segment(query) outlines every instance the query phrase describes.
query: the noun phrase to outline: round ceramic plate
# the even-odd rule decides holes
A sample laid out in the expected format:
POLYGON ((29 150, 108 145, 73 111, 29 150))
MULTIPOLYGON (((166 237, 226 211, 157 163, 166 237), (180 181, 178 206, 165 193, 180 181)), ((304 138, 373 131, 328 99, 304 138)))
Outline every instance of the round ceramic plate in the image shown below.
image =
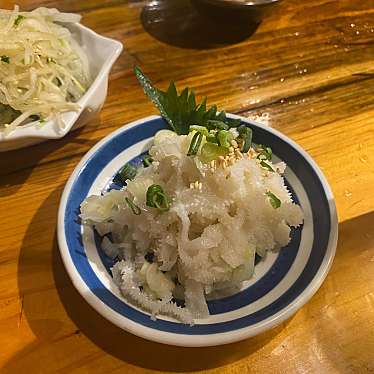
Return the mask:
POLYGON ((336 209, 332 193, 322 173, 310 156, 296 144, 284 135, 268 127, 241 118, 242 122, 252 128, 254 141, 272 147, 275 157, 287 162, 285 180, 294 200, 302 206, 305 218, 302 226, 291 231, 291 243, 276 253, 269 253, 263 260, 257 259, 253 278, 245 283, 238 293, 208 302, 210 314, 209 318, 197 320, 193 326, 183 324, 172 318, 160 316, 154 321, 147 312, 125 300, 112 279, 110 268, 113 264, 100 248, 100 238, 92 229, 82 225, 79 216, 80 203, 89 195, 101 193, 112 188, 118 188, 112 178, 126 162, 138 163, 141 155, 152 145, 152 138, 158 130, 166 128, 164 120, 156 115, 124 126, 106 137, 87 153, 71 175, 61 199, 58 221, 58 241, 64 264, 76 288, 92 307, 109 320, 121 328, 141 337, 163 343, 182 346, 205 346, 225 344, 253 336, 277 325, 292 315, 313 296, 324 280, 332 263, 337 243, 337 220, 336 209))

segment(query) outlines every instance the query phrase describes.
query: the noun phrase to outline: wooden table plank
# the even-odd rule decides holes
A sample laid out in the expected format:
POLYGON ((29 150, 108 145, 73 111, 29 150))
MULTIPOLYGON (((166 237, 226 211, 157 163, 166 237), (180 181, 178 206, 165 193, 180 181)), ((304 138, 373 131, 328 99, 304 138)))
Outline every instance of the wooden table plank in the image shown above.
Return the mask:
MULTIPOLYGON (((27 253, 35 239, 34 229, 39 234, 39 217, 34 220, 28 230, 20 258, 20 265, 25 276, 19 280, 19 285, 24 292, 21 318, 15 306, 8 306, 8 317, 2 320, 0 326, 3 332, 1 344, 19 324, 23 343, 18 346, 24 348, 7 362, 7 368, 15 372, 32 364, 36 370, 46 368, 51 371, 77 369, 88 372, 106 372, 115 368, 126 369, 141 373, 141 367, 166 371, 184 371, 207 369, 212 373, 225 369, 230 373, 253 372, 272 370, 276 373, 293 372, 312 373, 322 369, 336 373, 349 372, 371 372, 374 368, 372 360, 372 351, 374 339, 374 319, 369 317, 373 315, 374 300, 372 282, 372 274, 374 258, 374 236, 372 232, 373 213, 346 222, 340 226, 340 242, 337 256, 330 274, 323 286, 313 299, 289 321, 276 329, 246 341, 222 347, 187 349, 166 346, 144 341, 122 331, 106 321, 88 306, 71 285, 49 233, 45 230, 40 241, 45 247, 44 253, 38 254, 38 261, 47 255, 52 265, 41 267, 44 274, 41 279, 54 278, 58 289, 51 288, 47 281, 40 289, 33 289, 30 271, 33 265, 27 259, 27 253), (360 271, 352 270, 353 263, 360 263, 360 271), (34 341, 26 333, 32 328, 34 341), (102 354, 107 351, 110 355, 102 354)), ((53 194, 37 214, 42 217, 45 211, 58 202, 58 194, 53 194)))
MULTIPOLYGON (((110 372, 149 373, 154 372, 257 373, 374 373, 374 231, 374 198, 372 192, 374 181, 374 1, 322 0, 301 1, 286 0, 260 25, 252 36, 232 43, 223 40, 222 33, 214 34, 200 22, 186 0, 161 2, 172 16, 162 15, 146 1, 92 0, 85 1, 23 0, 18 2, 25 10, 41 5, 83 13, 83 23, 100 33, 121 40, 126 49, 116 63, 111 74, 107 101, 102 111, 89 125, 68 135, 63 139, 0 155, 0 269, 0 367, 6 372, 110 372), (140 64, 159 86, 165 88, 171 79, 180 87, 189 86, 196 88, 199 98, 207 94, 210 101, 229 111, 265 121, 294 139, 313 156, 328 178, 336 198, 340 223, 337 255, 328 278, 313 299, 286 323, 266 333, 242 342, 222 347, 187 349, 165 346, 143 340, 121 331, 92 310, 74 289, 64 269, 57 250, 55 227, 60 196, 67 179, 83 155, 99 140, 123 124, 156 112, 142 93, 132 72, 134 63, 140 64)), ((14 1, 1 1, 1 6, 11 8, 14 1)))

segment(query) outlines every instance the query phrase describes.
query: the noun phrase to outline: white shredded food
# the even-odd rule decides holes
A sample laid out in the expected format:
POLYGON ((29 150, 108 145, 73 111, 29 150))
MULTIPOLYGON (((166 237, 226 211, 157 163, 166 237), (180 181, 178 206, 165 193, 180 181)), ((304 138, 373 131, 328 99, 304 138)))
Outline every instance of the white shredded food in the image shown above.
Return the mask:
POLYGON ((74 39, 70 31, 62 24, 80 22, 80 16, 76 14, 61 13, 56 9, 38 8, 30 12, 20 12, 17 5, 13 11, 0 10, 0 131, 10 132, 20 125, 31 121, 30 116, 37 116, 41 123, 53 118, 57 118, 58 123, 63 126, 60 114, 67 111, 79 111, 79 106, 76 102, 86 91, 91 81, 87 56, 83 49, 74 39))
POLYGON ((290 226, 296 227, 303 222, 303 213, 299 206, 293 203, 282 176, 286 166, 283 162, 275 163, 267 161, 273 172, 263 168, 253 147, 245 155, 239 151, 235 141, 229 155, 205 164, 199 158, 200 150, 196 156, 186 156, 193 134, 179 136, 169 130, 162 130, 154 137, 154 144, 149 152, 154 162, 148 167, 138 169, 137 175, 121 190, 112 190, 101 196, 90 196, 81 204, 81 217, 84 223, 93 226, 100 235, 111 234, 110 238, 103 236, 102 249, 112 258, 116 255, 120 259, 112 269, 114 279, 125 298, 149 311, 154 319, 158 314, 170 315, 186 323, 193 323, 194 319, 207 317, 209 313, 206 300, 213 293, 239 290, 243 281, 250 279, 254 272, 255 253, 264 257, 267 251, 278 250, 290 242, 290 226), (148 187, 154 184, 160 185, 171 201, 169 210, 163 211, 146 205, 146 195, 148 187), (141 214, 135 214, 126 202, 126 197, 140 208, 141 214), (274 207, 269 198, 269 192, 278 198, 280 206, 274 207), (176 306, 175 299, 185 301, 184 307, 176 306))

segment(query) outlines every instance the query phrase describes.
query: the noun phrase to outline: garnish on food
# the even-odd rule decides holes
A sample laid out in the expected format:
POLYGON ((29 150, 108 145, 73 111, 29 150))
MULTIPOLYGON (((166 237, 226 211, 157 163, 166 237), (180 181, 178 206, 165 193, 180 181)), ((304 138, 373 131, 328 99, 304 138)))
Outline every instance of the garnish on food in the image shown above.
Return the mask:
POLYGON ((274 170, 270 164, 262 160, 260 163, 261 166, 265 169, 269 171, 274 172, 274 170))
POLYGON ((277 197, 271 192, 269 191, 267 191, 266 194, 269 198, 269 200, 273 208, 276 209, 280 207, 281 205, 281 200, 277 197))
POLYGON ((198 151, 201 144, 203 138, 203 134, 201 132, 197 132, 193 135, 187 154, 189 156, 196 155, 198 151))
POLYGON ((194 92, 186 87, 179 95, 173 82, 165 92, 155 88, 138 67, 135 72, 146 93, 156 105, 171 130, 161 130, 155 134, 152 146, 136 172, 125 165, 120 171, 124 188, 107 192, 102 196, 89 196, 81 206, 81 218, 87 224, 93 226, 100 235, 110 234, 114 241, 110 244, 104 235, 101 248, 112 257, 120 259, 112 268, 113 276, 125 298, 152 313, 154 317, 158 314, 166 314, 186 323, 193 323, 194 319, 208 317, 207 296, 240 288, 243 281, 249 280, 253 274, 256 254, 262 257, 269 251, 285 246, 290 241, 290 227, 296 227, 302 223, 303 215, 299 206, 293 203, 282 176, 286 166, 283 162, 274 162, 271 147, 253 143, 256 134, 237 119, 233 120, 227 117, 224 111, 218 112, 216 105, 208 108, 204 99, 201 104, 196 104, 194 92), (174 300, 185 300, 181 304, 174 300))
POLYGON ((15 20, 14 22, 14 26, 18 26, 22 20, 26 18, 26 17, 22 15, 18 15, 15 20))
POLYGON ((212 128, 216 129, 223 125, 227 128, 239 126, 241 120, 227 118, 224 111, 217 113, 217 107, 214 105, 208 109, 206 105, 206 97, 201 104, 196 104, 195 94, 193 90, 186 88, 178 95, 174 82, 171 82, 166 92, 154 87, 137 65, 134 69, 136 75, 145 92, 150 99, 156 106, 173 131, 180 135, 184 135, 188 134, 191 125, 196 125, 204 127, 208 129, 212 128))
POLYGON ((127 197, 126 196, 125 200, 128 205, 132 211, 135 215, 140 215, 141 213, 141 209, 132 201, 127 197))
POLYGON ((251 147, 252 143, 252 130, 248 127, 244 125, 242 125, 238 127, 239 136, 242 140, 243 144, 241 151, 244 153, 248 152, 251 147))
POLYGON ((142 161, 144 167, 147 167, 151 165, 153 161, 153 160, 149 155, 145 155, 142 161))
POLYGON ((115 177, 115 180, 120 182, 123 184, 125 184, 127 180, 131 180, 135 178, 137 172, 137 168, 134 166, 128 163, 127 163, 120 169, 115 177))
POLYGON ((161 211, 165 211, 169 210, 170 206, 170 204, 169 200, 167 196, 164 192, 161 186, 156 184, 152 184, 147 190, 146 195, 146 204, 147 206, 156 208, 160 210, 161 211))
POLYGON ((261 160, 267 160, 271 161, 272 157, 272 150, 270 147, 264 146, 260 144, 256 148, 256 152, 257 150, 258 154, 257 158, 261 160))

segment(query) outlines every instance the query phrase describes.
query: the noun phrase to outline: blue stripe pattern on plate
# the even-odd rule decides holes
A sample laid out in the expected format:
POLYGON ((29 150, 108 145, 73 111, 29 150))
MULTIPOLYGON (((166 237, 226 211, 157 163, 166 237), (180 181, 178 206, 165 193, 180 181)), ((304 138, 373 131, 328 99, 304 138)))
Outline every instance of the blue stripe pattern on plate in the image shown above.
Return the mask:
MULTIPOLYGON (((165 123, 160 117, 127 129, 125 129, 107 142, 90 157, 74 182, 71 189, 65 213, 65 233, 70 255, 77 270, 84 281, 91 291, 108 306, 120 314, 142 325, 159 330, 182 334, 208 334, 219 333, 238 329, 255 324, 273 315, 283 309, 299 296, 312 280, 319 268, 326 252, 330 230, 330 212, 322 184, 311 165, 303 158, 301 154, 285 141, 255 125, 250 125, 254 133, 254 139, 257 143, 266 144, 276 150, 276 154, 290 166, 301 182, 306 192, 311 205, 313 215, 314 237, 319 239, 313 241, 312 250, 305 267, 299 277, 287 291, 269 305, 251 314, 230 321, 190 326, 175 322, 160 320, 152 321, 148 315, 135 309, 121 300, 105 288, 92 269, 88 262, 81 240, 81 226, 78 218, 79 206, 84 199, 97 176, 106 165, 116 156, 132 145, 153 136, 158 130, 165 128, 165 123)), ((224 300, 209 302, 212 313, 221 313, 232 309, 228 307, 224 300), (226 306, 220 305, 223 302, 226 306)), ((250 295, 250 299, 245 299, 236 295, 231 296, 235 301, 235 309, 251 303, 258 295, 255 288, 255 295, 250 295)), ((280 255, 277 260, 280 266, 291 266, 282 258, 287 256, 280 255)), ((300 242, 295 236, 291 244, 300 242)), ((267 288, 264 284, 262 291, 267 288)))

